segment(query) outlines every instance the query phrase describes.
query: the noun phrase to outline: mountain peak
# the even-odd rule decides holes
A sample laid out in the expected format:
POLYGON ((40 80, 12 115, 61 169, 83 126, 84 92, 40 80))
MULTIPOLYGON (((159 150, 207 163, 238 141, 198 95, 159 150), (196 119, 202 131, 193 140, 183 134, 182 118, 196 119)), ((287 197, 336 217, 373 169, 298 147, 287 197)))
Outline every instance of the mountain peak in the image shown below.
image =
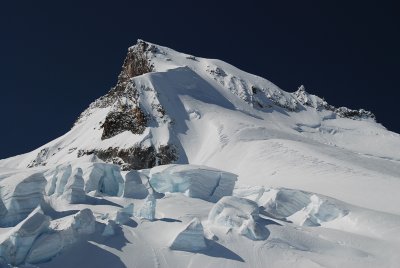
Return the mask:
MULTIPOLYGON (((373 114, 364 110, 353 110, 343 107, 337 108, 329 104, 323 99, 307 92, 303 84, 296 92, 288 93, 266 79, 248 73, 220 60, 202 58, 178 52, 166 47, 159 46, 139 39, 136 44, 129 48, 116 84, 107 94, 97 99, 80 115, 71 131, 59 139, 34 151, 22 164, 31 167, 60 163, 65 158, 80 158, 86 155, 94 155, 102 161, 118 164, 124 169, 132 169, 149 168, 159 164, 177 163, 186 163, 193 153, 188 151, 184 138, 191 125, 195 125, 215 111, 220 111, 213 117, 218 118, 222 115, 229 114, 237 121, 245 115, 244 123, 255 118, 271 122, 283 131, 299 130, 298 125, 310 125, 310 119, 316 127, 326 120, 338 117, 359 120, 373 121, 373 114)), ((222 140, 221 134, 216 134, 222 140)))

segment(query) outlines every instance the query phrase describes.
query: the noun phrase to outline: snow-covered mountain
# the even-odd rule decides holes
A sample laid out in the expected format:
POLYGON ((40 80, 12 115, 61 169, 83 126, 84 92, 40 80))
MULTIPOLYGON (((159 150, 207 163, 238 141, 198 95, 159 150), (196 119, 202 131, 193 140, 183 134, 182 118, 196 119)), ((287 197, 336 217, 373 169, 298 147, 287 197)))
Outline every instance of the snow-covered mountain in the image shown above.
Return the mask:
POLYGON ((235 267, 321 267, 398 267, 400 260, 395 253, 400 249, 400 196, 396 194, 400 186, 400 135, 387 130, 377 122, 371 112, 332 106, 323 99, 307 92, 303 86, 293 93, 286 92, 266 79, 247 73, 219 60, 200 58, 147 42, 138 39, 137 44, 129 48, 115 87, 89 105, 66 134, 31 152, 0 161, 0 261, 14 265, 30 263, 42 267, 153 267, 214 267, 218 266, 235 267))

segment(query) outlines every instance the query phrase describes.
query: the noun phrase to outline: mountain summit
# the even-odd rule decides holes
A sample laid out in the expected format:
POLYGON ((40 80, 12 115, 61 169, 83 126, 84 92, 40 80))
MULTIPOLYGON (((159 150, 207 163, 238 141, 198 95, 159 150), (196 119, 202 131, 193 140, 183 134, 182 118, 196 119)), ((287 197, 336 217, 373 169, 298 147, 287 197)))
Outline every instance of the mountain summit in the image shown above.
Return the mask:
POLYGON ((377 122, 372 112, 331 106, 324 99, 307 92, 303 85, 291 94, 265 79, 245 72, 223 61, 180 53, 169 48, 138 40, 137 44, 129 48, 116 84, 107 94, 95 100, 78 118, 69 132, 33 151, 0 161, 0 267, 35 265, 42 267, 308 267, 397 267, 400 260, 397 254, 400 248, 400 197, 397 192, 400 187, 400 135, 387 130, 377 122))
MULTIPOLYGON (((364 110, 352 110, 344 107, 336 108, 321 98, 306 92, 303 85, 295 92, 289 94, 267 80, 244 72, 222 61, 200 58, 147 42, 138 39, 137 44, 129 48, 116 84, 107 94, 97 99, 80 115, 71 131, 62 137, 19 159, 17 167, 33 167, 60 163, 67 159, 78 158, 84 155, 94 155, 101 160, 119 165, 125 170, 147 168, 160 164, 177 163, 187 163, 195 157, 183 143, 184 136, 192 123, 199 119, 214 106, 214 112, 221 108, 222 114, 231 113, 232 118, 247 116, 253 120, 274 121, 272 127, 283 126, 290 132, 303 132, 302 128, 309 126, 315 130, 326 121, 337 118, 346 118, 373 123, 375 118, 372 113, 364 110)), ((199 141, 205 139, 203 134, 210 135, 215 129, 197 134, 199 141)), ((224 134, 215 132, 215 137, 224 134)))

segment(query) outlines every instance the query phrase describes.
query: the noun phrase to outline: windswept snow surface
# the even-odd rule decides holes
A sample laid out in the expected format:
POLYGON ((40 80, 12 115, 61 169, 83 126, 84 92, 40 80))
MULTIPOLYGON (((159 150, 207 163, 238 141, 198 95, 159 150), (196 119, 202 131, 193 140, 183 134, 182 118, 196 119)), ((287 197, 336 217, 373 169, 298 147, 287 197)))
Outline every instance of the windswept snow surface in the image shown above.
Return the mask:
POLYGON ((366 111, 352 111, 328 105, 323 99, 305 92, 304 87, 293 93, 288 93, 267 80, 247 73, 219 60, 201 58, 177 52, 168 48, 141 41, 129 51, 135 51, 142 46, 147 48, 142 55, 152 69, 131 77, 120 76, 121 84, 108 95, 93 102, 66 134, 31 152, 0 161, 0 267, 97 267, 394 267, 400 267, 400 141, 400 135, 387 130, 366 111), (121 107, 138 108, 146 115, 144 132, 119 129, 103 138, 104 124, 109 114, 121 111, 121 107), (131 170, 135 165, 144 167, 131 170))

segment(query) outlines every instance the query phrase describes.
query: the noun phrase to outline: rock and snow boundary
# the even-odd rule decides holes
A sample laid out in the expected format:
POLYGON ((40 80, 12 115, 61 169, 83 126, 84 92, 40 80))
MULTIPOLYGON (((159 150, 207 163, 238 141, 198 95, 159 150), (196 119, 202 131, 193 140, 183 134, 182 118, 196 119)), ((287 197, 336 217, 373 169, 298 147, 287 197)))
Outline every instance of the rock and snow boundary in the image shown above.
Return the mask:
POLYGON ((334 107, 321 98, 306 92, 303 86, 293 93, 286 92, 266 79, 252 75, 222 61, 197 57, 139 40, 137 44, 129 49, 116 85, 109 92, 92 103, 80 116, 71 130, 64 135, 31 152, 0 161, 0 267, 202 267, 399 267, 400 235, 400 196, 397 192, 400 187, 400 135, 389 131, 375 121, 374 115, 368 111, 334 107))

